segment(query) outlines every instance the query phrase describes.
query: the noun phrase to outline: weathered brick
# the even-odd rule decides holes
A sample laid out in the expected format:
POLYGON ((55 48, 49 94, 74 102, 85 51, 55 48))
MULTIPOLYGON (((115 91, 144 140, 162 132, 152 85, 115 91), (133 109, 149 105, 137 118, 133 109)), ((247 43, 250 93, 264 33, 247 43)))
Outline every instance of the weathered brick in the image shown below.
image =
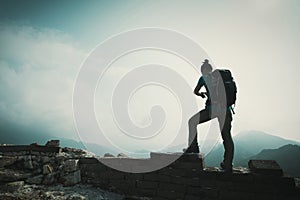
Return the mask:
POLYGON ((203 196, 210 198, 217 198, 219 196, 219 192, 220 192, 219 188, 213 187, 201 187, 201 191, 202 190, 204 195, 203 196))
POLYGON ((188 169, 203 170, 204 166, 203 166, 202 162, 176 162, 172 164, 171 167, 179 169, 188 170, 188 169))
POLYGON ((253 193, 250 193, 234 191, 225 190, 221 190, 220 193, 220 197, 223 199, 236 199, 255 200, 255 196, 257 196, 253 193))
POLYGON ((141 180, 143 181, 137 181, 137 188, 147 188, 145 189, 154 188, 158 188, 158 182, 152 181, 147 181, 141 180))
POLYGON ((170 182, 172 183, 181 184, 189 186, 201 186, 201 184, 199 178, 196 177, 192 178, 194 177, 190 178, 182 177, 176 176, 178 177, 171 177, 171 181, 170 182))
POLYGON ((133 190, 129 191, 129 193, 141 196, 151 197, 155 197, 157 194, 157 189, 155 188, 149 189, 151 188, 145 189, 147 188, 134 188, 136 189, 131 189, 133 190))
POLYGON ((152 200, 169 200, 166 198, 161 197, 155 196, 157 197, 153 197, 152 200))
POLYGON ((165 183, 160 183, 159 186, 160 189, 170 191, 183 192, 183 194, 186 190, 186 187, 185 186, 181 184, 165 183))
POLYGON ((132 180, 143 180, 144 178, 144 174, 142 173, 126 173, 124 174, 125 178, 125 179, 132 180))
POLYGON ((184 196, 184 200, 203 200, 203 197, 200 196, 190 195, 189 194, 184 196))
POLYGON ((150 154, 150 158, 153 160, 160 160, 175 161, 182 156, 182 153, 165 153, 155 152, 151 152, 150 154))
POLYGON ((283 186, 290 187, 294 187, 295 185, 294 179, 293 178, 277 176, 267 175, 258 174, 254 174, 254 182, 258 184, 263 184, 272 185, 274 187, 278 186, 282 187, 283 186))
POLYGON ((217 181, 213 180, 204 180, 200 179, 199 182, 200 182, 200 186, 205 187, 217 187, 216 184, 217 186, 217 181))
POLYGON ((79 164, 95 164, 99 163, 99 160, 97 158, 91 157, 87 157, 85 158, 80 158, 79 160, 79 164))
POLYGON ((158 197, 161 197, 171 199, 183 199, 184 197, 184 193, 182 192, 172 191, 160 189, 158 189, 157 194, 158 197))
POLYGON ((188 169, 190 170, 185 170, 183 175, 182 176, 187 178, 200 177, 203 172, 202 170, 188 169))
POLYGON ((250 183, 254 182, 254 178, 253 174, 247 173, 243 174, 233 174, 232 179, 231 177, 231 181, 236 182, 245 182, 250 183))
POLYGON ((108 168, 104 165, 99 163, 97 164, 80 164, 79 167, 82 172, 84 172, 81 174, 85 174, 85 172, 89 173, 85 175, 87 175, 92 174, 89 172, 93 172, 95 174, 100 174, 106 171, 107 169, 108 168))
POLYGON ((185 176, 186 174, 186 170, 175 169, 170 167, 169 167, 165 169, 163 169, 158 171, 158 174, 163 174, 169 176, 185 176))
POLYGON ((229 181, 218 181, 218 179, 215 183, 215 187, 222 188, 228 188, 232 186, 233 182, 229 181))
POLYGON ((86 183, 94 185, 99 187, 103 189, 108 189, 109 187, 109 182, 108 180, 100 179, 89 179, 85 181, 86 183))
POLYGON ((296 185, 295 180, 293 177, 282 177, 279 182, 280 182, 281 187, 284 187, 295 188, 296 185))
POLYGON ((201 187, 188 187, 187 189, 187 193, 185 194, 194 195, 199 195, 204 196, 205 192, 203 191, 201 187))
POLYGON ((247 173, 243 174, 227 173, 221 173, 223 172, 217 174, 219 175, 216 176, 216 180, 224 181, 241 182, 254 182, 254 178, 253 174, 247 173))
POLYGON ((120 191, 125 194, 129 192, 130 190, 135 189, 136 185, 136 181, 132 180, 109 180, 109 185, 110 187, 115 189, 115 191, 120 191))
POLYGON ((114 171, 106 171, 104 174, 104 178, 109 179, 125 179, 125 174, 123 172, 112 170, 114 171))
POLYGON ((170 176, 165 175, 163 174, 149 173, 144 175, 144 180, 153 181, 168 182, 170 182, 172 177, 170 176))
POLYGON ((198 173, 193 177, 198 177, 199 179, 203 181, 204 180, 216 180, 217 176, 221 173, 217 172, 208 172, 205 171, 198 173))
POLYGON ((270 185, 260 184, 248 183, 234 182, 236 183, 232 183, 229 187, 228 185, 227 190, 241 192, 243 192, 248 193, 246 192, 261 193, 270 192, 274 191, 274 187, 273 187, 270 185))

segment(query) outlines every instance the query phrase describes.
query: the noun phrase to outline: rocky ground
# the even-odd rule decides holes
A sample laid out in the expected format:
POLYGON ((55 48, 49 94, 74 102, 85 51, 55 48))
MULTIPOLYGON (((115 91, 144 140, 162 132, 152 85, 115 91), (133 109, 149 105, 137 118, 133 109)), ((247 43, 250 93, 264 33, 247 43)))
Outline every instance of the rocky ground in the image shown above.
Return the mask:
POLYGON ((65 187, 60 184, 53 186, 36 185, 32 185, 24 184, 20 183, 19 185, 20 189, 17 185, 15 191, 8 192, 8 191, 4 192, 0 192, 0 200, 27 200, 31 199, 50 200, 112 200, 116 200, 127 199, 122 195, 106 191, 96 187, 88 185, 78 184, 73 186, 65 187))

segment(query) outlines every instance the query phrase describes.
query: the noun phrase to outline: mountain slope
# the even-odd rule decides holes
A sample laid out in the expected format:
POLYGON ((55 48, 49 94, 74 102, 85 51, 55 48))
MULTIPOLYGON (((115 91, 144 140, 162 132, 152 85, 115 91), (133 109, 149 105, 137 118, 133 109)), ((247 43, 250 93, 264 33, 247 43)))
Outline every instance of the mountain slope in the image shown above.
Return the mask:
MULTIPOLYGON (((239 134, 233 138, 235 146, 234 165, 237 166, 247 166, 247 163, 250 157, 254 156, 260 152, 265 149, 275 149, 285 145, 290 144, 300 145, 300 143, 295 141, 289 140, 276 136, 268 134, 264 132, 258 131, 244 131, 239 134)), ((222 144, 219 144, 206 156, 205 161, 207 166, 219 166, 219 163, 222 161, 223 157, 222 157, 224 152, 222 144)))
POLYGON ((266 149, 275 149, 287 144, 293 144, 300 145, 300 143, 292 140, 288 140, 281 137, 276 136, 268 134, 264 132, 259 131, 255 131, 251 130, 253 131, 244 131, 240 133, 236 136, 234 137, 234 141, 245 148, 246 149, 251 153, 256 154, 260 152, 261 150, 266 149))

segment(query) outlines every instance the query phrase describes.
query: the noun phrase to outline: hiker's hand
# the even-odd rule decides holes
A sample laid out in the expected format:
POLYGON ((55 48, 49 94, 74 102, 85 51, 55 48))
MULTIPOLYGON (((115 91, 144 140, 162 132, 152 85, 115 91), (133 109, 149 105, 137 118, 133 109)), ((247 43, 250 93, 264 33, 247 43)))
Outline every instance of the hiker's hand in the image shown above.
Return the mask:
POLYGON ((206 97, 206 93, 205 92, 201 92, 200 94, 199 92, 199 97, 200 95, 203 99, 204 98, 206 97))
POLYGON ((206 92, 200 92, 202 93, 198 93, 195 95, 199 96, 203 98, 205 98, 207 94, 206 92))

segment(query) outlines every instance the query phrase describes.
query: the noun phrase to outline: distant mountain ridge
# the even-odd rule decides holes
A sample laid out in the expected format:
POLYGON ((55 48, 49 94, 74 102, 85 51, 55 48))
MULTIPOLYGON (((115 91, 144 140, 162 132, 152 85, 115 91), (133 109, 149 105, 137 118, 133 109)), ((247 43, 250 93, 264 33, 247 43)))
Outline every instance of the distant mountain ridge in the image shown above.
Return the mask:
MULTIPOLYGON (((233 160, 235 166, 247 166, 247 161, 253 156, 259 153, 265 149, 276 149, 289 144, 299 145, 300 147, 300 142, 295 141, 286 139, 276 136, 260 131, 250 130, 252 131, 244 131, 240 133, 233 138, 235 145, 235 151, 234 162, 233 160)), ((215 146, 211 152, 206 156, 205 161, 207 166, 219 166, 219 164, 223 158, 222 158, 224 151, 223 146, 224 145, 220 144, 215 146)))
POLYGON ((241 132, 237 135, 234 138, 235 143, 238 143, 239 145, 243 145, 244 148, 249 150, 252 153, 256 154, 260 152, 261 150, 266 149, 275 149, 287 144, 293 144, 300 145, 300 142, 295 141, 282 138, 282 137, 275 136, 261 131, 257 131, 251 130, 253 131, 245 131, 241 132))

